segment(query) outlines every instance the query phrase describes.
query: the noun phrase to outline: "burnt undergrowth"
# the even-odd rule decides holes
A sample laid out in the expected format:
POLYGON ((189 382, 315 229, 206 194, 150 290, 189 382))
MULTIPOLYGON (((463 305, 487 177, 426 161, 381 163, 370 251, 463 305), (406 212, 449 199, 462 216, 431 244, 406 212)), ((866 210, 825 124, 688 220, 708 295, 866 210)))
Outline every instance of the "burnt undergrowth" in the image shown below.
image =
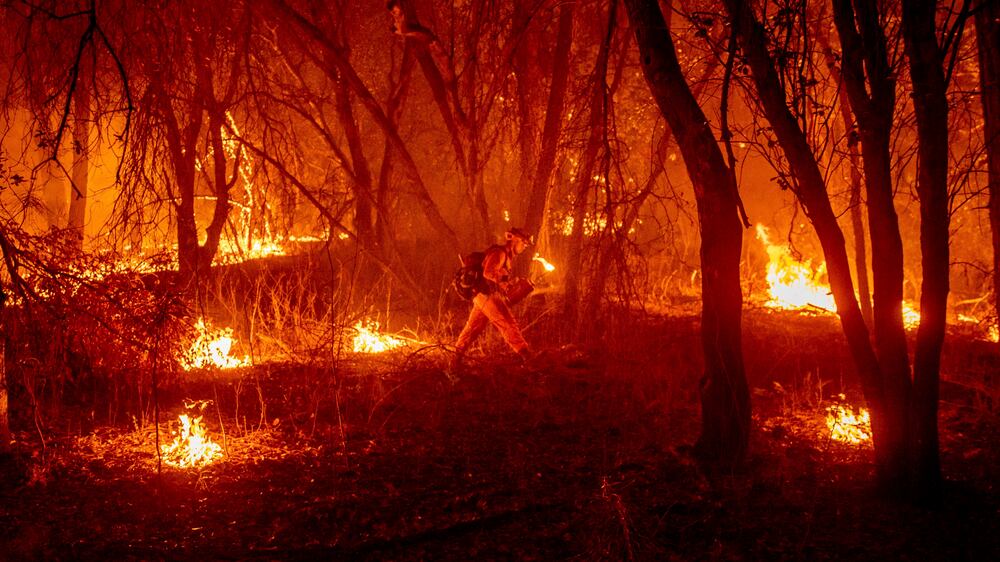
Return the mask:
MULTIPOLYGON (((888 503, 871 494, 871 449, 832 441, 823 422, 824 408, 840 393, 857 404, 859 395, 835 318, 749 310, 745 322, 745 348, 755 410, 751 457, 738 470, 722 472, 700 465, 689 452, 698 432, 697 385, 701 370, 697 318, 620 313, 604 320, 602 338, 576 345, 558 340, 559 321, 546 298, 538 297, 523 312, 527 335, 540 351, 527 365, 517 364, 494 335, 488 335, 461 373, 448 373, 448 338, 461 326, 461 306, 413 335, 421 342, 381 354, 358 354, 323 343, 243 369, 180 371, 165 379, 158 395, 160 439, 167 440, 187 402, 201 401, 203 423, 224 452, 223 459, 200 469, 156 468, 156 426, 133 405, 132 415, 82 425, 88 411, 100 406, 82 396, 75 405, 15 416, 15 451, 3 464, 0 545, 18 558, 149 558, 554 559, 883 559, 887 557, 977 559, 996 552, 1000 518, 995 487, 997 459, 996 348, 960 333, 951 333, 945 353, 941 419, 943 464, 949 485, 948 500, 939 511, 888 503)), ((356 318, 346 314, 324 325, 347 326, 356 318)))
POLYGON ((883 502, 871 494, 871 449, 833 441, 823 419, 826 407, 838 401, 862 403, 836 317, 748 308, 743 341, 755 415, 751 457, 739 469, 722 472, 699 464, 689 449, 699 432, 698 383, 702 371, 698 320, 694 311, 669 316, 611 307, 594 319, 586 342, 572 341, 554 294, 540 289, 517 313, 538 354, 525 365, 515 361, 494 331, 488 331, 461 372, 450 369, 450 343, 461 326, 468 305, 447 294, 429 308, 383 290, 357 290, 389 283, 375 270, 327 253, 217 269, 203 284, 182 286, 172 274, 114 274, 98 282, 71 278, 46 287, 44 306, 7 308, 6 367, 16 443, 2 463, 0 545, 19 558, 440 558, 596 559, 883 558, 889 556, 975 558, 995 549, 1000 522, 996 508, 998 360, 996 346, 957 329, 950 333, 944 356, 942 395, 942 456, 950 487, 949 501, 938 512, 883 502), (157 447, 173 439, 181 413, 198 416, 223 457, 203 468, 179 469, 158 462, 157 447), (184 369, 182 358, 191 339, 194 318, 226 327, 246 367, 184 369), (354 325, 375 321, 406 344, 384 353, 355 353, 350 344, 354 325))

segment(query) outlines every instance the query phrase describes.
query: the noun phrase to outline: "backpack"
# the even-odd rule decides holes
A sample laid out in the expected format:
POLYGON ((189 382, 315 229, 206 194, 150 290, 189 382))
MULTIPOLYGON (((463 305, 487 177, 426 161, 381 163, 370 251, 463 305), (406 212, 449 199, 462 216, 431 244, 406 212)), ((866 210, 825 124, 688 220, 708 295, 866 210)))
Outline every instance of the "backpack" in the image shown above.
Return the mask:
POLYGON ((490 284, 483 276, 483 261, 487 251, 476 251, 461 257, 462 266, 456 270, 453 278, 452 285, 459 296, 466 300, 471 300, 479 293, 484 293, 488 294, 490 292, 490 284))

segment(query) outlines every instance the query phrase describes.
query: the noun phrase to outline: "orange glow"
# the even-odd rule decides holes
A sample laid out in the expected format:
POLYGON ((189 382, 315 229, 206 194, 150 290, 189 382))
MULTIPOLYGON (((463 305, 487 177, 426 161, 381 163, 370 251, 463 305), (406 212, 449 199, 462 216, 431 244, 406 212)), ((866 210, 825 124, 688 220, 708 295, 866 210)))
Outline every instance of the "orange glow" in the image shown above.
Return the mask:
POLYGON ((546 272, 551 272, 555 270, 555 266, 542 257, 537 253, 536 253, 532 259, 532 260, 540 263, 546 272))
POLYGON ((771 244, 768 229, 760 223, 756 227, 757 238, 765 245, 769 259, 766 278, 769 288, 769 299, 764 305, 768 307, 782 309, 798 309, 808 307, 815 307, 832 312, 836 312, 836 306, 828 285, 821 281, 826 275, 825 262, 814 268, 810 260, 800 261, 794 258, 788 246, 771 244))
POLYGON ((920 323, 921 317, 919 312, 910 302, 904 301, 902 304, 902 312, 904 327, 910 330, 918 328, 920 323))
POLYGON ((287 251, 280 240, 273 237, 267 240, 258 239, 252 241, 249 247, 243 248, 230 239, 220 241, 219 250, 213 263, 217 265, 230 265, 254 259, 267 258, 265 257, 287 255, 287 251))
POLYGON ((202 416, 192 418, 182 413, 179 417, 180 426, 179 430, 174 432, 175 438, 171 444, 160 449, 163 462, 168 465, 180 468, 201 468, 221 459, 223 455, 221 447, 210 439, 201 424, 202 416))
POLYGON ((236 341, 233 337, 233 330, 229 328, 213 329, 206 325, 204 319, 199 318, 195 325, 198 336, 186 352, 181 355, 180 364, 184 370, 189 370, 210 367, 221 369, 230 369, 248 365, 250 360, 246 357, 240 358, 230 355, 231 349, 236 341))
MULTIPOLYGON (((871 440, 870 414, 867 408, 862 407, 855 409, 842 403, 837 403, 827 408, 827 414, 826 423, 832 439, 849 444, 858 445, 871 440)), ((841 400, 845 399, 844 394, 837 395, 841 400)))
POLYGON ((406 342, 392 336, 379 333, 380 323, 373 321, 359 321, 352 327, 356 334, 353 339, 353 351, 356 353, 380 353, 406 345, 406 342))

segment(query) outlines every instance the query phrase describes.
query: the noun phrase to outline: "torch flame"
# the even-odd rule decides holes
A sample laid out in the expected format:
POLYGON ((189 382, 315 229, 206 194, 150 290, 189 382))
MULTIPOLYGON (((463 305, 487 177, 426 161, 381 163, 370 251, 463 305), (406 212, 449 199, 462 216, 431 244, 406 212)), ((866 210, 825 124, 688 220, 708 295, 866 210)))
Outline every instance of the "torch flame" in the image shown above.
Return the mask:
POLYGON ((800 261, 795 258, 787 246, 771 244, 767 228, 759 223, 756 227, 757 237, 766 247, 769 259, 767 270, 767 280, 769 287, 770 298, 765 305, 772 308, 787 309, 796 309, 811 306, 835 312, 836 306, 828 285, 820 281, 826 274, 825 262, 814 268, 810 260, 800 261))
POLYGON ((546 272, 551 272, 555 270, 555 266, 542 257, 537 253, 536 253, 532 259, 532 261, 536 261, 540 263, 546 272))
POLYGON ((180 414, 179 419, 181 426, 179 432, 175 432, 175 438, 171 444, 165 447, 161 447, 161 454, 163 462, 171 466, 182 468, 198 468, 206 466, 223 456, 221 447, 208 438, 205 430, 201 425, 201 415, 192 419, 186 414, 180 414))
POLYGON ((378 353, 404 346, 406 342, 388 335, 379 333, 379 323, 372 321, 358 321, 353 327, 356 333, 353 342, 353 351, 356 353, 378 353))
POLYGON ((239 358, 231 356, 230 352, 235 340, 232 336, 233 330, 228 328, 215 330, 210 329, 206 324, 203 318, 199 318, 195 325, 198 336, 187 351, 179 360, 184 370, 198 369, 213 366, 220 369, 229 369, 249 365, 248 357, 239 358))
MULTIPOLYGON (((857 445, 871 440, 870 412, 865 407, 858 408, 856 414, 854 409, 839 403, 827 408, 827 415, 826 422, 832 439, 848 444, 857 445)), ((839 398, 844 399, 844 395, 840 394, 839 398)))

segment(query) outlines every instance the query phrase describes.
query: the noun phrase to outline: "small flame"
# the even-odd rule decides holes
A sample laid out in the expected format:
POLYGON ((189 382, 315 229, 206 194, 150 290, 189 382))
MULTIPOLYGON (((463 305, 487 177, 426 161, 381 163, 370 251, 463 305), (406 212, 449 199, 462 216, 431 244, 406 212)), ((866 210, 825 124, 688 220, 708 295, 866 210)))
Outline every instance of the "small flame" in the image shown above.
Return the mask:
POLYGON ((818 267, 813 268, 810 260, 800 261, 794 258, 787 246, 771 244, 767 228, 761 224, 756 225, 757 238, 766 246, 769 259, 766 276, 769 287, 770 299, 764 305, 768 307, 783 309, 796 309, 812 306, 835 312, 836 306, 828 285, 820 281, 826 274, 825 262, 818 267))
POLYGON ((555 266, 542 257, 537 253, 536 253, 532 259, 532 260, 540 263, 546 272, 551 272, 555 270, 555 266))
POLYGON ((358 321, 353 327, 356 333, 353 342, 353 351, 356 353, 379 353, 406 345, 406 342, 391 336, 379 333, 379 323, 372 321, 358 321))
POLYGON ((232 336, 234 331, 229 328, 213 330, 208 327, 203 318, 199 318, 195 325, 198 335, 186 353, 181 356, 180 361, 181 365, 184 370, 198 369, 213 366, 220 369, 229 369, 249 365, 248 357, 238 358, 230 355, 231 349, 236 340, 232 336))
POLYGON ((179 419, 181 425, 179 431, 174 433, 175 437, 172 443, 165 447, 161 447, 161 454, 163 462, 168 465, 180 468, 198 468, 206 466, 221 458, 223 455, 221 447, 210 439, 201 424, 202 416, 192 418, 185 414, 180 414, 179 419))
MULTIPOLYGON (((840 403, 827 407, 827 417, 826 422, 832 439, 848 444, 857 445, 871 440, 870 414, 867 408, 858 408, 856 413, 853 408, 840 403)), ((844 400, 844 395, 840 394, 839 399, 844 400)))

